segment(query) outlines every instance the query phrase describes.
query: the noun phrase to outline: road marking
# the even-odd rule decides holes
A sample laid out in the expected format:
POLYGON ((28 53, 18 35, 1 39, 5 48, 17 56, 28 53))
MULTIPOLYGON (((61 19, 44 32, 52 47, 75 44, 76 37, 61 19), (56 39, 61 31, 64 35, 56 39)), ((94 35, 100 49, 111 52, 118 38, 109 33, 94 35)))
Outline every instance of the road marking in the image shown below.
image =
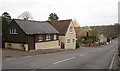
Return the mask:
POLYGON ((9 59, 5 59, 8 60, 13 60, 13 58, 9 59))
POLYGON ((51 54, 47 54, 45 55, 49 55, 51 54))
POLYGON ((52 64, 57 64, 62 62, 70 60, 75 58, 76 57, 72 57, 67 59, 66 59, 59 61, 58 61, 52 64))
POLYGON ((1 60, 6 60, 7 61, 16 59, 18 58, 9 58, 7 59, 3 59, 1 60))
POLYGON ((109 68, 110 70, 111 71, 111 70, 113 66, 113 64, 117 53, 116 50, 112 59, 112 61, 109 68))
POLYGON ((26 58, 33 57, 31 56, 26 56, 26 58))
POLYGON ((31 69, 33 70, 29 70, 32 71, 36 71, 38 69, 31 69))
POLYGON ((37 55, 35 56, 39 56, 41 55, 37 55))
POLYGON ((85 53, 83 54, 79 55, 82 56, 89 54, 87 53, 85 53))

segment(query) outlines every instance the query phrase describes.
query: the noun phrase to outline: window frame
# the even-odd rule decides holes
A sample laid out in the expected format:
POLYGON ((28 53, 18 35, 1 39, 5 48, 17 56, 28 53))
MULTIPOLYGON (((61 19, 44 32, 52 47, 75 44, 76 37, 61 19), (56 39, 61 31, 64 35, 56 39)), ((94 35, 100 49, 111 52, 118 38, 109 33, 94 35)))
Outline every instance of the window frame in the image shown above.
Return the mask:
POLYGON ((70 33, 73 33, 73 27, 70 27, 69 30, 70 33))
POLYGON ((41 42, 43 41, 43 35, 38 35, 38 41, 41 42))
POLYGON ((67 43, 71 43, 71 39, 67 39, 67 43))
POLYGON ((57 40, 57 36, 58 35, 54 34, 54 40, 57 40))
POLYGON ((48 34, 46 36, 46 41, 50 41, 51 40, 51 36, 52 35, 48 34))
POLYGON ((9 31, 10 34, 18 34, 17 31, 17 29, 15 28, 10 28, 9 31))

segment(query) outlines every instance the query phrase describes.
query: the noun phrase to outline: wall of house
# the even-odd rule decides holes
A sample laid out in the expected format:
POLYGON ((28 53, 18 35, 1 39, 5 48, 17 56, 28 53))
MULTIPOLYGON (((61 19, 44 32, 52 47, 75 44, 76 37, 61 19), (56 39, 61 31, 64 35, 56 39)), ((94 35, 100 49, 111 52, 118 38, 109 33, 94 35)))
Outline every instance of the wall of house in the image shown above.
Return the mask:
POLYGON ((15 49, 24 51, 28 51, 28 44, 24 44, 16 43, 7 43, 6 41, 5 46, 5 48, 15 49), (23 48, 23 46, 24 46, 24 47, 23 48))
POLYGON ((65 36, 65 49, 76 49, 76 34, 72 20, 68 28, 67 32, 65 36), (72 33, 69 31, 71 26, 72 27, 73 27, 72 33), (67 43, 67 40, 70 39, 70 43, 67 43), (73 41, 74 38, 74 43, 73 41))
POLYGON ((14 20, 10 23, 10 25, 9 26, 4 33, 5 34, 4 37, 5 42, 18 43, 26 43, 26 34, 25 33, 14 20), (18 33, 14 34, 10 34, 10 29, 12 28, 16 29, 16 32, 18 33))
MULTIPOLYGON (((39 41, 39 35, 37 35, 39 34, 35 35, 35 41, 36 43, 41 42, 46 42, 47 41, 46 38, 46 34, 42 34, 43 38, 43 40, 41 41, 39 41)), ((54 34, 50 34, 51 38, 52 39, 48 41, 55 41, 59 39, 58 37, 60 36, 58 34, 56 34, 57 36, 56 40, 54 40, 54 34)))
POLYGON ((36 50, 41 49, 60 49, 59 42, 58 40, 54 41, 50 41, 46 42, 35 43, 35 48, 36 50))
POLYGON ((60 43, 61 42, 65 42, 65 36, 59 36, 60 43))

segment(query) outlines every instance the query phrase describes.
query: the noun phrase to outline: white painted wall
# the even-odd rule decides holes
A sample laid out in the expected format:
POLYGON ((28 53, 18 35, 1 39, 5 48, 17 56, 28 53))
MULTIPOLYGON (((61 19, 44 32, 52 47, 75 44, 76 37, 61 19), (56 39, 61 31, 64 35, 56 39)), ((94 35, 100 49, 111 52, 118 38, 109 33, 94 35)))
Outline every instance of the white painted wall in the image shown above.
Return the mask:
POLYGON ((65 49, 75 49, 76 47, 76 33, 74 27, 72 20, 68 28, 67 32, 65 36, 65 49), (71 34, 69 30, 70 30, 70 27, 73 27, 73 30, 71 34), (67 39, 70 39, 71 40, 70 43, 67 43, 67 39), (74 38, 74 43, 73 41, 74 38))
MULTIPOLYGON (((23 50, 23 47, 20 45, 23 45, 19 43, 5 43, 5 48, 17 49, 18 50, 23 50), (11 46, 10 46, 7 44, 11 44, 11 46)), ((28 44, 23 44, 24 45, 25 49, 25 51, 28 51, 28 44)))
POLYGON ((36 50, 41 49, 60 49, 59 43, 58 39, 57 41, 53 41, 45 42, 35 43, 35 48, 36 50))
POLYGON ((64 42, 65 48, 66 49, 75 49, 76 47, 76 32, 75 31, 73 22, 71 20, 71 22, 68 28, 67 32, 65 36, 59 36, 59 40, 62 42, 64 42), (71 34, 69 31, 70 27, 73 27, 73 32, 71 34), (70 39, 71 41, 71 43, 67 43, 67 39, 70 39), (75 42, 73 42, 73 39, 75 39, 75 42))

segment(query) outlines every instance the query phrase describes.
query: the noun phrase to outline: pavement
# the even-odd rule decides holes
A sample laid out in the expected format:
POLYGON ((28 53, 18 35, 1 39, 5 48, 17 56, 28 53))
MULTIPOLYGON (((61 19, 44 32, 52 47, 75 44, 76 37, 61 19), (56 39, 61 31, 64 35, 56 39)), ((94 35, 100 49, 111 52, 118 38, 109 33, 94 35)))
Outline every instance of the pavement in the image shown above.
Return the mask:
POLYGON ((110 44, 103 46, 91 48, 82 48, 75 50, 59 52, 55 53, 47 54, 42 54, 35 56, 25 57, 21 57, 16 59, 6 60, 2 60, 2 68, 5 69, 34 69, 32 70, 41 69, 108 69, 113 68, 111 64, 113 64, 115 59, 114 55, 118 46, 118 45, 117 41, 115 41, 110 44))
POLYGON ((58 52, 71 50, 69 48, 68 50, 62 49, 42 49, 38 50, 26 51, 22 51, 10 49, 2 49, 2 60, 9 60, 17 58, 24 57, 34 56, 37 55, 35 56, 42 54, 48 54, 58 52))

